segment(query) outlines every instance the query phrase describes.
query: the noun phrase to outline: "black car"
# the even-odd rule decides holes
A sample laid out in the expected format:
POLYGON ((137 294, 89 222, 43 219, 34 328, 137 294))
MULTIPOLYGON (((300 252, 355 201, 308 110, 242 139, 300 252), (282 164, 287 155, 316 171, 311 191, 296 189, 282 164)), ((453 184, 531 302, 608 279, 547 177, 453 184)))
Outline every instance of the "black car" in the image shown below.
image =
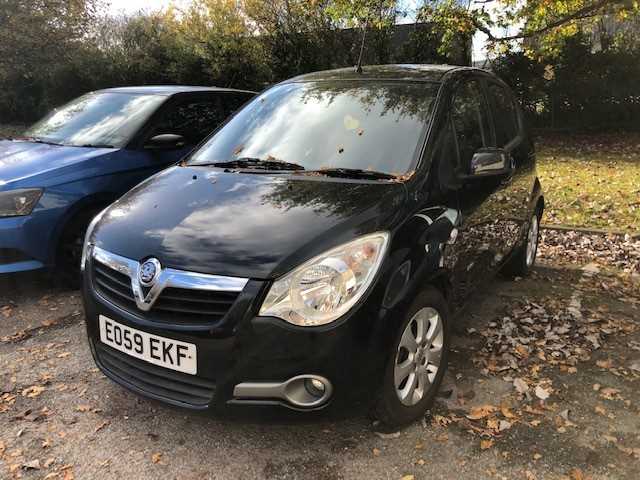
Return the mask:
POLYGON ((83 257, 84 297, 89 341, 96 363, 109 378, 140 394, 189 409, 212 410, 228 405, 280 405, 302 411, 370 405, 379 419, 387 425, 403 424, 420 417, 431 404, 446 369, 453 315, 464 305, 473 289, 499 271, 525 276, 534 263, 544 202, 536 173, 534 150, 515 99, 507 86, 493 75, 479 69, 443 66, 391 65, 365 67, 361 73, 346 69, 308 74, 280 83, 253 99, 184 161, 137 186, 94 220, 87 235, 83 257))

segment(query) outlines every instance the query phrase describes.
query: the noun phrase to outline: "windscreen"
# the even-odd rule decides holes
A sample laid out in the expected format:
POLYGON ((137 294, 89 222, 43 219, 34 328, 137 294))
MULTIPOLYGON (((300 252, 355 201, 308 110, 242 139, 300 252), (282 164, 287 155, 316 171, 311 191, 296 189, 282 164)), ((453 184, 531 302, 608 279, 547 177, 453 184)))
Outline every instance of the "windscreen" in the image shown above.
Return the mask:
POLYGON ((80 146, 100 146, 123 147, 148 119, 157 108, 167 99, 163 96, 155 95, 104 92, 87 94, 54 111, 25 132, 25 136, 34 139, 63 145, 80 146))
POLYGON ((379 81, 345 81, 333 82, 319 81, 285 84, 274 87, 260 95, 238 113, 190 158, 189 164, 193 165, 232 161, 243 158, 288 162, 301 165, 307 170, 318 170, 326 168, 343 168, 372 170, 401 176, 413 168, 417 152, 430 118, 439 84, 379 81))

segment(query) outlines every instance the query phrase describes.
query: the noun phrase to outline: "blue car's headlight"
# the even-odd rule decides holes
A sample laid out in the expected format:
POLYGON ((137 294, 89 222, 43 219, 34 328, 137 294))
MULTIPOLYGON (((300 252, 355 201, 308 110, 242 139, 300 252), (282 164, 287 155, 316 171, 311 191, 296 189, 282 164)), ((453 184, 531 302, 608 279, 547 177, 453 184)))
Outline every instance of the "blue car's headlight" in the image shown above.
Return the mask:
POLYGON ((44 189, 36 188, 31 189, 19 189, 0 192, 0 217, 23 216, 30 214, 41 197, 44 189))

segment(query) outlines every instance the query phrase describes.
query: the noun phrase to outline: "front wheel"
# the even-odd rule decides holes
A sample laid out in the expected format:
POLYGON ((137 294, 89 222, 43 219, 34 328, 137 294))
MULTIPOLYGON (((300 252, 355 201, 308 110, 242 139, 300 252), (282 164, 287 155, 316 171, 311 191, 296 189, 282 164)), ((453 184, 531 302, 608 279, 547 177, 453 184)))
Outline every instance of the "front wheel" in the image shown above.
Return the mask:
POLYGON ((393 428, 407 424, 422 417, 433 402, 446 371, 450 339, 449 314, 445 299, 437 289, 430 287, 419 294, 408 310, 395 339, 393 353, 387 366, 380 395, 375 406, 375 415, 385 428, 393 428))

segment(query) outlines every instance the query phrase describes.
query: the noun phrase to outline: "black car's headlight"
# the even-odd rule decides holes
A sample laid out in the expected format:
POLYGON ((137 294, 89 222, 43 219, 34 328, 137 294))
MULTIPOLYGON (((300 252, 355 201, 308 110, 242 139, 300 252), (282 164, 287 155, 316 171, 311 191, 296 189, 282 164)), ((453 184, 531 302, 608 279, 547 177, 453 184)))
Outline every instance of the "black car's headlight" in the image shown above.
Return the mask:
POLYGON ((0 192, 0 217, 24 216, 30 214, 41 197, 44 189, 36 188, 31 188, 29 189, 18 189, 0 192))
POLYGON ((323 325, 334 321, 349 311, 362 296, 372 282, 381 264, 388 245, 389 235, 386 231, 364 236, 335 248, 306 262, 274 282, 269 291, 260 310, 260 315, 279 317, 290 323, 301 326, 314 326, 323 325))

